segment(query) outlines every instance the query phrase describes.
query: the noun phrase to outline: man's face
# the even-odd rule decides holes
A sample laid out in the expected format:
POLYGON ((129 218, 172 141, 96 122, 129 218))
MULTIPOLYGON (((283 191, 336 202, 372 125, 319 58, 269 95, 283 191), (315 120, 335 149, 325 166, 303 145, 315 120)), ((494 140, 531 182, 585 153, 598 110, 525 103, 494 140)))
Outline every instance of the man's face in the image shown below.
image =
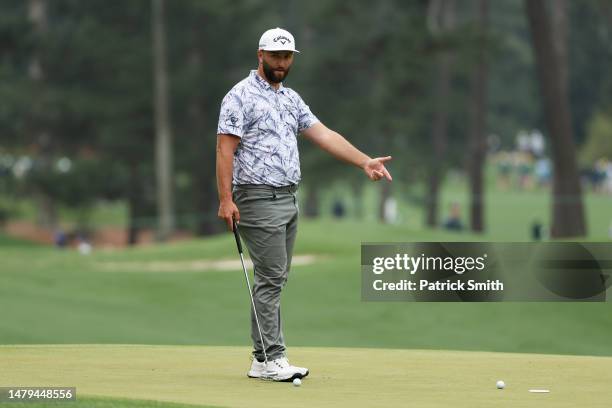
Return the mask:
POLYGON ((272 83, 280 83, 286 78, 290 70, 293 60, 293 51, 266 51, 260 50, 258 53, 260 54, 259 58, 263 68, 263 71, 268 81, 272 83))

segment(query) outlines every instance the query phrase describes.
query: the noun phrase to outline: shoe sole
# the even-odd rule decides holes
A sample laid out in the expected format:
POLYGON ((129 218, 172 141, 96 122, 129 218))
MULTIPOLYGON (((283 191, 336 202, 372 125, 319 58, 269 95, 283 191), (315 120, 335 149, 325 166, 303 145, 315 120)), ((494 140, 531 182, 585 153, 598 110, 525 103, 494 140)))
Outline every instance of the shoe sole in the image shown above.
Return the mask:
POLYGON ((246 374, 248 378, 257 378, 269 380, 273 380, 279 382, 291 382, 296 378, 300 379, 304 378, 309 375, 309 370, 307 370, 305 374, 302 375, 301 373, 296 373, 290 377, 285 379, 276 379, 275 377, 262 375, 252 375, 250 372, 246 374))
POLYGON ((283 382, 291 382, 295 379, 302 379, 308 376, 309 372, 310 371, 306 371, 306 373, 302 375, 301 373, 297 373, 292 376, 292 377, 285 379, 280 380, 276 380, 274 381, 283 382))

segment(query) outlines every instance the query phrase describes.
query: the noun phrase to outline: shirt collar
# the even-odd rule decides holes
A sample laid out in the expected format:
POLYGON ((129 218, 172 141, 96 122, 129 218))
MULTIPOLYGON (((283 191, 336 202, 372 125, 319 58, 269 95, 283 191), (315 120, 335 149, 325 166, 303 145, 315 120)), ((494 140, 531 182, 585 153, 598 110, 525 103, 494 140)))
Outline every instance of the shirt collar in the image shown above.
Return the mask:
POLYGON ((250 75, 251 77, 260 87, 264 89, 268 89, 274 92, 284 93, 285 89, 282 83, 280 83, 278 90, 274 89, 271 84, 270 84, 258 74, 257 70, 251 70, 250 75))

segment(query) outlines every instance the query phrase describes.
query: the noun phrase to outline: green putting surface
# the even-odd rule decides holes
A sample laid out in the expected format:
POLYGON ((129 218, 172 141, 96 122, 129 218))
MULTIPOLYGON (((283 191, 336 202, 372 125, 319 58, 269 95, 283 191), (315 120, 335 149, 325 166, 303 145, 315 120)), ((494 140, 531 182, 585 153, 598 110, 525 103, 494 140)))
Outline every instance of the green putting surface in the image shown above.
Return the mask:
POLYGON ((0 361, 4 362, 0 375, 0 384, 15 386, 77 386, 77 399, 87 397, 144 400, 224 407, 383 407, 408 406, 431 407, 608 407, 612 397, 612 357, 595 357, 478 352, 340 348, 292 348, 289 357, 295 364, 309 366, 311 373, 298 388, 291 384, 249 379, 245 375, 249 365, 249 349, 244 347, 99 345, 8 345, 0 347, 0 361), (532 394, 527 391, 532 388, 549 388, 550 394, 532 394), (506 382, 506 389, 497 391, 495 384, 500 378, 506 382))

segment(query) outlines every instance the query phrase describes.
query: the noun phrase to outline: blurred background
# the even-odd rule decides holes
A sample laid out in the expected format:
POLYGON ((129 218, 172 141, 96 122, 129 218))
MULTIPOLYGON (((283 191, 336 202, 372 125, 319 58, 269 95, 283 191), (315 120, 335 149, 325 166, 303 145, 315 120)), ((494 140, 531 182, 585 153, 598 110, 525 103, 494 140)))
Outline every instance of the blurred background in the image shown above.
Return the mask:
POLYGON ((362 241, 528 241, 558 239, 608 241, 612 240, 612 3, 602 0, 422 0, 416 1, 176 0, 0 0, 0 311, 0 343, 116 343, 249 345, 249 305, 233 239, 217 216, 218 205, 215 176, 216 129, 221 98, 257 64, 256 51, 260 35, 268 28, 280 26, 294 33, 299 51, 285 85, 296 89, 319 118, 370 155, 392 155, 393 183, 372 183, 359 171, 300 140, 303 181, 299 189, 301 223, 290 281, 283 299, 288 345, 436 348, 609 355, 612 317, 607 304, 404 304, 360 302, 359 252, 362 241))
POLYGON ((439 228, 480 233, 487 239, 518 240, 555 238, 608 239, 612 238, 612 7, 607 1, 458 1, 454 0, 355 2, 329 0, 313 2, 241 0, 230 2, 211 0, 148 1, 2 0, 0 22, 1 61, 0 112, 0 222, 5 234, 57 245, 125 246, 144 242, 223 233, 224 225, 218 221, 215 170, 216 127, 220 102, 227 91, 257 66, 256 51, 260 33, 278 25, 294 33, 300 51, 286 85, 297 90, 319 118, 370 155, 392 155, 393 183, 369 184, 361 172, 340 163, 308 143, 300 143, 302 164, 301 205, 303 218, 330 218, 408 225, 417 230, 439 228))

